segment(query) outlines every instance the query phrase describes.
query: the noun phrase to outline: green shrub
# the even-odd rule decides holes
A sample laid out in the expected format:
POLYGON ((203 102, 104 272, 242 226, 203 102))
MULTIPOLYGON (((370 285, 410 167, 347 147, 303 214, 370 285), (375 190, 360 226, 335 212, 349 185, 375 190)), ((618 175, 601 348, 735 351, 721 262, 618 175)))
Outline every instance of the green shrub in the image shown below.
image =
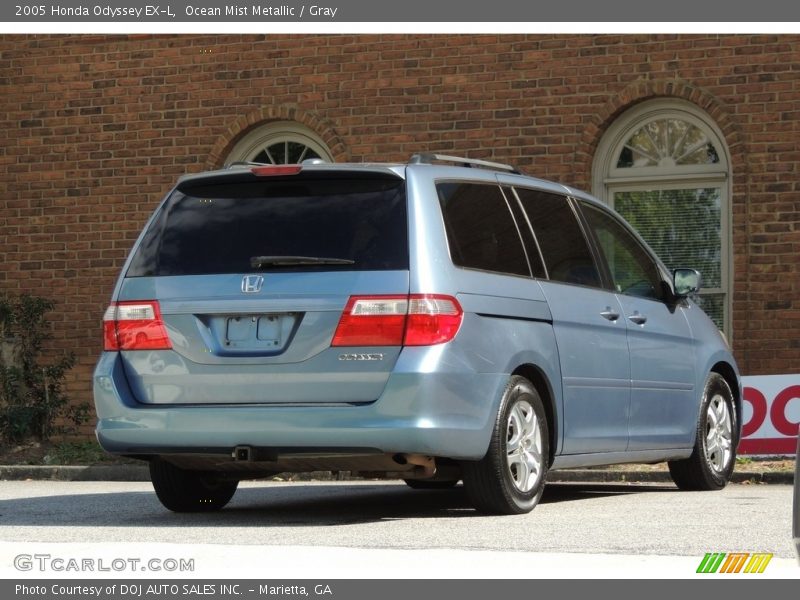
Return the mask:
POLYGON ((87 403, 73 405, 63 391, 65 374, 75 364, 75 358, 71 351, 60 356, 46 355, 43 349, 44 343, 50 337, 49 324, 45 315, 55 307, 52 300, 29 295, 23 295, 16 297, 0 296, 0 382, 0 444, 14 443, 33 438, 47 441, 51 436, 69 432, 89 419, 89 407, 87 403))
POLYGON ((64 441, 53 444, 48 450, 42 461, 45 465, 87 465, 108 462, 116 462, 118 459, 104 451, 95 440, 90 440, 86 441, 64 441))

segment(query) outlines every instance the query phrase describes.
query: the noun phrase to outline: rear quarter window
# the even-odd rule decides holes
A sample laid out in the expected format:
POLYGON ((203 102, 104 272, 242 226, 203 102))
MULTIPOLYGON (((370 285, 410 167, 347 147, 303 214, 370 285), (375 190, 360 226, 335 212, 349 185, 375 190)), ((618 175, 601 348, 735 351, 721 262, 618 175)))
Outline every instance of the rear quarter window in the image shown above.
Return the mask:
POLYGON ((397 178, 354 177, 308 178, 293 176, 179 187, 167 200, 155 218, 134 255, 127 277, 238 273, 252 271, 251 258, 261 256, 295 256, 345 259, 353 264, 270 266, 263 269, 303 270, 408 270, 408 245, 405 182, 397 178))
POLYGON ((454 182, 439 182, 436 187, 444 220, 451 257, 454 264, 461 267, 517 275, 530 276, 530 271, 518 229, 500 188, 496 185, 454 182))

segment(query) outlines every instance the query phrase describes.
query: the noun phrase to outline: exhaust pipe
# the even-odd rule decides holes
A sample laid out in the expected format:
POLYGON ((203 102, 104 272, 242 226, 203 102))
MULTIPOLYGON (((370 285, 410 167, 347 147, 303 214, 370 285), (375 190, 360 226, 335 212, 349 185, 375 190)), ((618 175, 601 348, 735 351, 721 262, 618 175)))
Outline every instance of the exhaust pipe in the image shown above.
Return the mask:
POLYGON ((428 478, 433 477, 436 473, 436 467, 435 460, 433 457, 417 454, 397 454, 392 457, 394 461, 401 465, 411 464, 421 468, 420 478, 428 478))

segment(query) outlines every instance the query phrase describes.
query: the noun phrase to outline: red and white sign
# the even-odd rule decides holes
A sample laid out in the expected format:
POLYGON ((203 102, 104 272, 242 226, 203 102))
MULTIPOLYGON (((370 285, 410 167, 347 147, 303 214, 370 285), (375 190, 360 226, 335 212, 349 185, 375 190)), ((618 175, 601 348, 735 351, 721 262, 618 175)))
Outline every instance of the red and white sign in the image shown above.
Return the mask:
POLYGON ((738 454, 765 455, 794 455, 797 447, 798 426, 800 426, 800 374, 788 375, 758 376, 743 377, 743 425, 742 438, 738 450, 738 454))

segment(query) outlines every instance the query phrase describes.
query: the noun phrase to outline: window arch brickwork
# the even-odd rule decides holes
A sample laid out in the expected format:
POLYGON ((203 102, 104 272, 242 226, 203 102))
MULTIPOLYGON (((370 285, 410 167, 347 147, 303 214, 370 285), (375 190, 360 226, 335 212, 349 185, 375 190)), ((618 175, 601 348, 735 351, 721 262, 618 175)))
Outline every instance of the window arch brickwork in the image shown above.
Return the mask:
POLYGON ((228 160, 231 152, 235 146, 244 136, 257 127, 274 122, 283 121, 295 122, 314 133, 329 151, 332 159, 337 162, 347 162, 350 158, 349 150, 337 132, 333 123, 315 114, 301 110, 293 106, 269 106, 254 110, 238 118, 228 126, 227 130, 215 143, 208 155, 207 166, 210 169, 222 167, 228 160))
POLYGON ((268 164, 278 164, 301 163, 305 160, 312 159, 321 159, 327 162, 333 162, 333 156, 323 141, 310 129, 294 121, 272 121, 265 124, 259 125, 251 129, 234 144, 225 160, 226 163, 237 162, 254 162, 268 164))

